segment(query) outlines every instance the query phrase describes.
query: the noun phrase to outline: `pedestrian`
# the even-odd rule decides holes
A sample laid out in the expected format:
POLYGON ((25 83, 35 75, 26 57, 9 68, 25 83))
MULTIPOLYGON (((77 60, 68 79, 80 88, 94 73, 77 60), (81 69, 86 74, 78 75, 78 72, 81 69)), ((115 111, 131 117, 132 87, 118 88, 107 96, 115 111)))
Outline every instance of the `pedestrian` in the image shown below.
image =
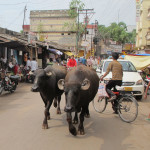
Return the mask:
POLYGON ((77 63, 78 66, 79 64, 78 57, 76 55, 75 59, 77 63))
POLYGON ((92 65, 92 66, 95 70, 97 67, 97 61, 96 61, 94 56, 93 55, 91 59, 92 65))
POLYGON ((70 67, 76 67, 77 65, 77 63, 75 59, 74 60, 74 55, 72 55, 70 60, 68 61, 67 66, 70 67))
POLYGON ((92 62, 90 56, 87 60, 87 65, 88 67, 92 67, 92 62))
POLYGON ((11 57, 11 59, 12 65, 15 66, 17 62, 13 54, 11 57))
POLYGON ((150 80, 146 88, 144 99, 147 99, 147 95, 149 88, 150 84, 150 80))
POLYGON ((70 55, 67 59, 67 64, 71 58, 70 55))
POLYGON ((84 56, 81 61, 82 64, 85 65, 86 65, 86 61, 87 62, 84 56))
POLYGON ((31 71, 34 71, 38 69, 38 64, 35 58, 33 58, 33 60, 31 62, 31 71))
POLYGON ((26 64, 26 69, 29 70, 31 69, 31 61, 29 56, 26 64))

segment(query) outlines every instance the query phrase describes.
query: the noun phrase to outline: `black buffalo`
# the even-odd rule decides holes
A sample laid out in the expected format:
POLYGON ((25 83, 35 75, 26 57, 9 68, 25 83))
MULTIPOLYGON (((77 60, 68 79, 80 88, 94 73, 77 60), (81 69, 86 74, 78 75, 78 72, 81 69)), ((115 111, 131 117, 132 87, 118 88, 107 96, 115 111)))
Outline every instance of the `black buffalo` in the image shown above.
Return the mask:
POLYGON ((95 71, 94 71, 88 67, 84 66, 78 66, 67 73, 65 79, 59 80, 58 85, 59 88, 65 92, 66 103, 65 110, 67 113, 67 119, 69 126, 69 130, 74 136, 77 135, 77 132, 75 127, 73 126, 71 112, 76 112, 75 115, 74 122, 78 121, 77 120, 77 112, 80 112, 81 110, 80 117, 80 122, 78 128, 79 133, 82 135, 84 134, 84 128, 83 124, 84 118, 85 113, 88 112, 88 107, 89 103, 93 100, 98 90, 99 83, 99 79, 95 71))
POLYGON ((58 104, 57 113, 59 114, 61 113, 60 109, 60 105, 61 95, 63 94, 63 90, 59 90, 57 82, 61 79, 64 79, 66 75, 66 68, 62 66, 54 65, 53 66, 49 66, 44 69, 39 69, 34 72, 35 76, 34 85, 33 85, 31 90, 34 92, 40 92, 41 97, 43 101, 45 104, 45 112, 44 110, 45 117, 43 123, 43 129, 47 129, 48 127, 47 119, 48 120, 50 119, 50 115, 49 110, 54 99, 54 106, 57 107, 57 102, 58 100, 58 104))

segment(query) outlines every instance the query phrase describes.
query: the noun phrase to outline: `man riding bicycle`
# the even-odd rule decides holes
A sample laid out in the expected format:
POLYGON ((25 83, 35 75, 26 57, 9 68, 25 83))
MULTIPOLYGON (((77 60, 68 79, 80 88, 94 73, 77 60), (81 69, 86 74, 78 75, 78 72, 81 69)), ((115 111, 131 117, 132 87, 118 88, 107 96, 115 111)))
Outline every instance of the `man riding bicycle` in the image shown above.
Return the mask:
POLYGON ((101 78, 100 80, 102 81, 104 77, 108 75, 111 70, 112 74, 112 78, 108 83, 106 86, 106 90, 110 98, 109 97, 109 101, 115 100, 116 99, 116 95, 111 91, 112 88, 116 86, 116 85, 121 86, 122 84, 123 71, 122 66, 117 60, 119 58, 119 54, 115 52, 113 52, 112 55, 113 61, 109 63, 109 65, 106 72, 101 78))

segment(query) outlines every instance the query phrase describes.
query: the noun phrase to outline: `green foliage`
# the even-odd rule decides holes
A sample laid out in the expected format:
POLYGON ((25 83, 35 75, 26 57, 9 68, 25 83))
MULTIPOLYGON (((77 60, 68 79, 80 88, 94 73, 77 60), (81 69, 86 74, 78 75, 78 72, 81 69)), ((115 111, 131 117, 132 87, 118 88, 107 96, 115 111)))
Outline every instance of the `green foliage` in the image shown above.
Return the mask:
POLYGON ((37 27, 37 31, 39 36, 39 40, 42 41, 44 41, 44 35, 42 34, 43 28, 43 26, 41 22, 37 27))
POLYGON ((98 29, 100 33, 100 35, 103 40, 112 39, 114 41, 118 42, 119 44, 130 43, 135 43, 136 32, 134 29, 131 33, 127 33, 127 27, 125 23, 123 22, 121 22, 118 24, 114 22, 114 24, 113 22, 110 26, 106 27, 104 25, 100 25, 99 24, 98 29))
MULTIPOLYGON (((78 10, 82 10, 84 8, 85 4, 80 0, 72 0, 69 5, 69 9, 68 13, 71 18, 77 18, 78 14, 78 10)), ((79 23, 79 26, 76 19, 76 22, 66 22, 64 23, 64 27, 66 30, 74 32, 78 32, 78 33, 81 37, 83 33, 84 33, 85 27, 82 23, 79 23)))
POLYGON ((76 18, 78 15, 77 9, 78 10, 80 10, 84 8, 85 4, 80 0, 72 0, 69 5, 69 12, 68 12, 70 17, 72 18, 76 18))
POLYGON ((85 25, 84 25, 81 23, 79 23, 79 31, 78 31, 78 27, 77 23, 65 22, 64 24, 64 28, 68 30, 69 31, 73 32, 77 32, 77 30, 80 35, 82 35, 83 34, 85 29, 85 25))

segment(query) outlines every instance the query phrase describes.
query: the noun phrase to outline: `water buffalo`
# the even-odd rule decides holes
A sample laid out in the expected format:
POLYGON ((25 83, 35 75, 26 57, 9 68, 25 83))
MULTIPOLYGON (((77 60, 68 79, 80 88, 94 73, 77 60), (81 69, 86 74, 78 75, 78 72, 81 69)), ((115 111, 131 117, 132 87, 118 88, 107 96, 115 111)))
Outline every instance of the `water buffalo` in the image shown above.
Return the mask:
POLYGON ((69 130, 75 137, 77 134, 77 132, 75 127, 73 126, 71 112, 76 112, 75 115, 74 121, 76 121, 77 117, 77 112, 80 112, 81 110, 80 117, 80 122, 78 128, 79 134, 83 135, 84 133, 84 128, 83 124, 84 118, 85 113, 88 111, 88 107, 89 103, 93 100, 98 90, 99 82, 99 78, 96 73, 96 72, 89 68, 90 67, 83 66, 79 66, 75 68, 68 72, 65 78, 58 81, 58 87, 62 90, 64 90, 65 94, 66 103, 65 110, 67 113, 67 119, 69 126, 69 130))
POLYGON ((66 75, 66 68, 62 66, 55 65, 53 66, 49 66, 44 69, 39 69, 34 72, 35 76, 34 84, 31 89, 34 92, 40 92, 41 97, 43 101, 45 104, 45 112, 44 110, 45 117, 43 123, 43 129, 47 129, 48 127, 47 119, 48 120, 50 119, 50 115, 49 110, 54 98, 54 105, 56 108, 57 104, 57 100, 58 102, 57 114, 61 113, 60 109, 60 105, 59 105, 61 98, 62 93, 63 95, 63 90, 59 90, 57 82, 61 79, 64 79, 66 75))

